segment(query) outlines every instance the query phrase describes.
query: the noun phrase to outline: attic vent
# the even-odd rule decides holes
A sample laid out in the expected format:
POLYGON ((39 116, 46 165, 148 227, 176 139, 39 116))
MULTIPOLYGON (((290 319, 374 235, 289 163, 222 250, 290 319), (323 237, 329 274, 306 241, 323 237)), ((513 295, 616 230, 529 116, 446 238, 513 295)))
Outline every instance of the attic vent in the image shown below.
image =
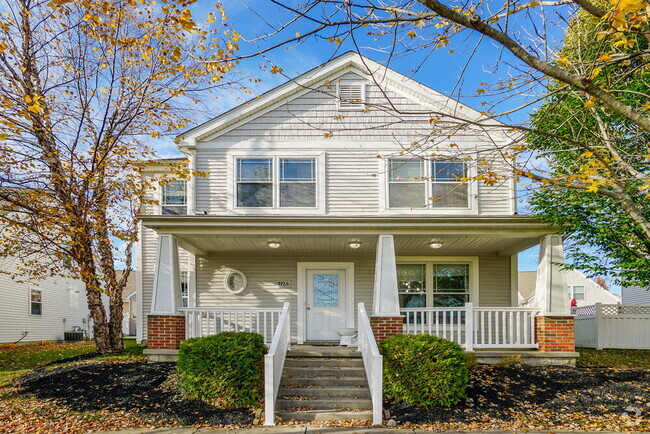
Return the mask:
POLYGON ((365 109, 365 83, 339 83, 338 90, 338 95, 339 99, 338 102, 340 110, 361 110, 365 109))

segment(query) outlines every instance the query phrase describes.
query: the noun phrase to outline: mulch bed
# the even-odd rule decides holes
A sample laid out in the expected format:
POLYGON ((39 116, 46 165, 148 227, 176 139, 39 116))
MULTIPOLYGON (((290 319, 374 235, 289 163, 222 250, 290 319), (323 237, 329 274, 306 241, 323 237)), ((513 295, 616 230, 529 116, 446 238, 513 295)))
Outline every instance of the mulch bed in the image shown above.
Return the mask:
POLYGON ((385 407, 399 424, 425 425, 429 424, 489 422, 503 428, 513 428, 518 429, 559 426, 577 428, 591 426, 599 427, 599 421, 617 423, 617 429, 626 429, 648 427, 650 420, 650 370, 598 368, 510 366, 479 366, 473 370, 467 390, 467 397, 452 408, 427 408, 387 400, 385 407))
POLYGON ((222 410, 201 401, 185 399, 179 396, 164 383, 175 370, 175 364, 171 363, 148 364, 144 362, 94 362, 84 364, 74 364, 52 369, 39 369, 31 372, 22 377, 19 382, 19 392, 31 394, 42 399, 50 399, 71 410, 80 412, 91 411, 99 411, 122 412, 141 417, 152 418, 169 423, 173 421, 182 425, 250 425, 255 417, 250 410, 244 409, 222 410))

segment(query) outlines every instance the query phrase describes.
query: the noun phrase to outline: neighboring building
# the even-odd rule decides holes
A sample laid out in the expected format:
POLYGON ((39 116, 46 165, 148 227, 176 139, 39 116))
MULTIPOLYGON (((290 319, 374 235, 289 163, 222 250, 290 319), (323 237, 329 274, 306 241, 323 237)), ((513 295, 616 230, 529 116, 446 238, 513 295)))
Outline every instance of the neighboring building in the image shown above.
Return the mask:
MULTIPOLYGON (((621 304, 621 298, 617 295, 610 292, 578 270, 566 270, 566 278, 569 300, 575 299, 579 306, 589 306, 597 303, 608 304, 621 304)), ((535 288, 537 273, 536 271, 526 271, 524 272, 519 272, 519 306, 528 306, 533 303, 535 296, 535 288)))
POLYGON ((623 304, 644 305, 650 305, 650 288, 634 287, 627 287, 622 289, 622 300, 623 304))
MULTIPOLYGON (((138 314, 136 285, 137 279, 137 270, 132 270, 129 275, 127 282, 123 290, 123 332, 125 336, 136 336, 137 324, 137 312, 138 314)), ((122 277, 123 270, 116 270, 117 274, 116 277, 118 280, 122 277)))
MULTIPOLYGON (((552 357, 575 357, 572 339, 554 331, 571 325, 566 287, 557 264, 563 262, 562 241, 547 224, 528 216, 517 216, 515 186, 506 163, 498 153, 490 157, 489 170, 507 179, 493 184, 470 180, 486 173, 486 166, 456 155, 457 149, 475 152, 496 145, 501 150, 509 142, 503 133, 465 124, 451 136, 431 131, 458 115, 479 121, 484 115, 371 60, 349 52, 181 135, 179 147, 189 168, 208 175, 167 183, 147 196, 160 204, 148 207, 142 216, 138 254, 138 340, 148 340, 148 353, 153 360, 175 356, 180 339, 232 329, 260 331, 270 343, 279 310, 288 301, 292 342, 339 341, 338 330, 356 327, 360 301, 366 304, 377 340, 398 332, 444 333, 437 327, 444 323, 446 336, 470 348, 538 348, 552 357), (510 309, 518 306, 517 253, 540 243, 540 273, 555 283, 537 287, 540 309, 510 309), (416 141, 440 147, 414 156, 404 149, 416 141), (471 334, 459 309, 479 309, 471 334), (386 95, 402 115, 387 111, 386 95), (377 73, 369 78, 368 68, 377 73)), ((165 160, 151 165, 146 177, 161 177, 167 170, 165 160)))
POLYGON ((26 342, 46 340, 56 341, 64 339, 64 332, 81 331, 88 334, 89 317, 85 293, 85 286, 81 281, 69 278, 57 277, 48 277, 39 281, 20 283, 11 278, 11 274, 17 270, 19 259, 10 257, 0 258, 0 343, 26 342))

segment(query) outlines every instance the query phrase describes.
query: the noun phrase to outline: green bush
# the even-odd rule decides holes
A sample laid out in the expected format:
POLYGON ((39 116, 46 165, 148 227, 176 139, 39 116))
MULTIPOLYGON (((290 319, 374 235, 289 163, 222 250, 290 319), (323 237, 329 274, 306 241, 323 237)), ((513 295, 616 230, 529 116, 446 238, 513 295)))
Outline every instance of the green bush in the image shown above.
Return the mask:
POLYGON ((223 408, 238 408, 258 405, 263 397, 264 385, 264 356, 266 349, 262 336, 256 333, 236 332, 224 332, 210 337, 188 339, 181 343, 178 358, 179 385, 185 396, 206 401, 223 408))
POLYGON ((468 380, 468 369, 466 356, 459 345, 441 338, 427 335, 396 335, 387 339, 380 344, 380 351, 383 355, 384 367, 384 394, 395 399, 426 406, 452 406, 466 396, 465 392, 468 380))

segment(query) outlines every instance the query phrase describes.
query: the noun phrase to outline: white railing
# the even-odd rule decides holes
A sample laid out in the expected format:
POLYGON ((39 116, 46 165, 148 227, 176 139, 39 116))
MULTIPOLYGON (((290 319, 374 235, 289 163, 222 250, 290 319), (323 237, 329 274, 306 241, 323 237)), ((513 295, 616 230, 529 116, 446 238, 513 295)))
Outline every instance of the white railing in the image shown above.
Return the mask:
POLYGON ((283 369, 287 352, 290 348, 290 343, 291 335, 290 330, 291 326, 290 315, 290 303, 285 302, 280 314, 277 327, 273 336, 269 351, 265 356, 264 364, 265 376, 265 421, 264 425, 275 426, 275 405, 279 389, 283 369))
POLYGON ((650 349, 650 305, 624 305, 597 303, 593 305, 574 308, 575 340, 576 346, 583 347, 601 349, 650 349))
POLYGON ((185 314, 186 322, 186 338, 203 337, 217 334, 221 332, 250 332, 257 333, 263 336, 266 345, 270 345, 280 317, 282 309, 250 308, 218 308, 201 307, 197 308, 182 308, 178 309, 185 314))
POLYGON ((365 370, 370 390, 373 409, 373 425, 380 425, 382 422, 383 411, 382 406, 383 395, 382 393, 383 381, 382 377, 383 373, 383 359, 379 351, 370 323, 365 307, 364 303, 358 303, 358 348, 362 355, 365 370))
POLYGON ((464 307, 448 308, 408 308, 400 309, 405 318, 403 329, 404 334, 427 334, 453 341, 464 347, 468 352, 476 348, 538 348, 535 338, 535 316, 540 310, 532 308, 490 307, 474 307, 472 303, 466 303, 464 307))

